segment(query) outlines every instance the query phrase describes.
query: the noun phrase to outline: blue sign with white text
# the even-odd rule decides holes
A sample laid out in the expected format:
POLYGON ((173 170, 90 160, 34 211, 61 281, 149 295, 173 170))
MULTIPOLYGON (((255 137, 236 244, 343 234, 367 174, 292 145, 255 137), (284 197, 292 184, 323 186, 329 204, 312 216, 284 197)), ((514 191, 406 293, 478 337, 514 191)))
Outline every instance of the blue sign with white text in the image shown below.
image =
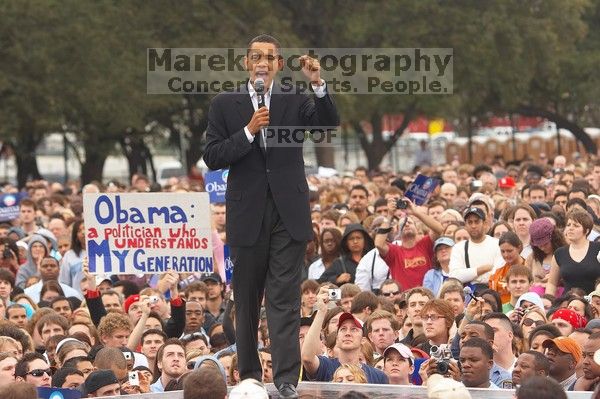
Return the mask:
POLYGON ((227 187, 227 180, 229 169, 222 169, 215 171, 207 172, 205 175, 205 189, 207 193, 209 193, 210 204, 219 203, 225 203, 225 194, 227 187))
POLYGON ((58 388, 42 387, 37 388, 38 395, 38 399, 79 399, 82 397, 82 393, 75 389, 58 388))
POLYGON ((7 194, 0 195, 0 222, 9 221, 15 219, 19 216, 19 206, 20 200, 27 197, 27 193, 11 193, 7 194))
POLYGON ((431 194, 436 188, 438 184, 438 180, 435 178, 433 178, 419 174, 414 181, 414 182, 409 185, 405 195, 408 198, 415 204, 420 206, 426 203, 428 199, 431 194))

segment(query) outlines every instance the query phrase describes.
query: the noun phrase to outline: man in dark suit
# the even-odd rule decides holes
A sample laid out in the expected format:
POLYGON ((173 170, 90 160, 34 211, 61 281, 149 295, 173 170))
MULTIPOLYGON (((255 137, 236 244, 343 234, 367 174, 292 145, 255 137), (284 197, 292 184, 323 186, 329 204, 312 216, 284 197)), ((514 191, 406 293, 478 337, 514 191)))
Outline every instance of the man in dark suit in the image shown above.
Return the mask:
POLYGON ((269 336, 271 341, 274 381, 282 398, 295 398, 300 369, 300 350, 299 345, 301 269, 307 243, 313 236, 310 217, 308 191, 301 143, 295 145, 285 144, 278 127, 335 127, 340 123, 335 105, 327 93, 325 82, 321 79, 319 61, 306 55, 299 58, 303 73, 310 82, 315 95, 311 96, 300 92, 285 90, 273 80, 284 64, 279 42, 271 36, 260 35, 249 42, 245 63, 249 76, 248 84, 236 93, 222 93, 216 96, 211 103, 204 161, 211 170, 230 167, 226 196, 226 233, 234 264, 233 287, 236 310, 236 338, 240 377, 261 380, 262 371, 257 349, 257 333, 261 300, 265 292, 269 336), (258 108, 259 101, 253 84, 258 77, 264 80, 266 106, 258 108))

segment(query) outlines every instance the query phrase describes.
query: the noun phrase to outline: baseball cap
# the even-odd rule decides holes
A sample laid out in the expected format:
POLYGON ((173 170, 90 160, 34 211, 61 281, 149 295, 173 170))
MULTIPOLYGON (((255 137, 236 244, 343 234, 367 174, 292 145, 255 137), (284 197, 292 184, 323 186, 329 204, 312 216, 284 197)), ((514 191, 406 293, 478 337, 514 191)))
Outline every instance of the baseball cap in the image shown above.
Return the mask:
POLYGON ((439 374, 432 374, 427 381, 427 397, 430 399, 471 399, 471 395, 463 383, 454 380, 450 378, 446 378, 439 374))
POLYGON ((483 211, 480 208, 474 207, 473 206, 465 210, 464 215, 465 220, 469 215, 474 214, 480 218, 481 220, 485 220, 485 215, 483 211))
POLYGON ((383 357, 385 358, 392 350, 396 350, 402 357, 408 360, 412 366, 414 363, 414 357, 412 352, 410 348, 405 345, 401 343, 394 343, 385 349, 383 353, 383 357))
POLYGON ((547 348, 553 345, 557 347, 560 351, 564 353, 568 353, 572 355, 576 363, 580 362, 582 358, 582 350, 578 343, 573 338, 560 336, 553 339, 546 339, 542 344, 542 348, 547 348))
POLYGON ((128 297, 125 301, 123 306, 124 306, 125 313, 128 313, 128 311, 131 305, 132 305, 140 300, 140 295, 139 295, 135 294, 137 295, 132 295, 128 297))
POLYGON ((600 319, 593 319, 589 321, 586 326, 586 329, 593 330, 597 328, 600 328, 600 319))
POLYGON ((443 245, 450 246, 448 247, 452 247, 456 244, 455 243, 450 237, 446 237, 445 236, 438 238, 434 243, 433 250, 434 248, 434 252, 436 251, 438 246, 443 245))
POLYGON ((262 383, 254 379, 243 379, 237 386, 232 389, 228 397, 230 399, 240 399, 244 398, 259 399, 269 399, 268 393, 266 389, 262 383))
POLYGON ((347 320, 352 320, 355 326, 362 329, 363 323, 357 319, 350 313, 345 312, 341 314, 341 315, 338 322, 338 329, 340 328, 343 323, 347 320))
POLYGON ((554 229, 554 225, 549 218, 543 217, 544 218, 537 219, 532 222, 529 229, 530 236, 530 240, 531 244, 537 247, 545 245, 551 242, 552 233, 554 229))
POLYGON ((109 281, 111 284, 112 286, 112 281, 110 277, 110 274, 98 274, 94 276, 96 283, 97 286, 101 284, 101 283, 105 281, 109 281))
POLYGON ((112 370, 96 370, 91 373, 87 378, 84 383, 84 393, 87 395, 97 391, 99 389, 108 385, 114 384, 118 384, 119 382, 116 377, 112 370))
POLYGON ((498 183, 498 187, 501 188, 513 188, 517 185, 516 184, 514 180, 511 176, 506 176, 499 179, 498 183))
POLYGON ((202 276, 201 279, 202 282, 209 280, 222 284, 222 280, 220 274, 218 273, 210 273, 212 274, 202 276))

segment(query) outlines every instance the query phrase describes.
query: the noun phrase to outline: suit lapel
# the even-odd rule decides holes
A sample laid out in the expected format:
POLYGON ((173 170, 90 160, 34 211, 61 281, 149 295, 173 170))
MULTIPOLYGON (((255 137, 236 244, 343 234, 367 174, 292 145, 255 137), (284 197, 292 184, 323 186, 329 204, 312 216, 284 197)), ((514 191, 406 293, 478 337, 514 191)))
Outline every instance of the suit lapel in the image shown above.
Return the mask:
MULTIPOLYGON (((273 85, 273 91, 271 96, 269 112, 270 118, 270 126, 277 127, 281 127, 287 108, 288 101, 286 95, 282 93, 279 84, 275 83, 273 85)), ((277 144, 277 137, 269 137, 267 140, 267 155, 269 154, 271 149, 277 144)), ((278 134, 277 130, 275 130, 275 134, 278 134)))

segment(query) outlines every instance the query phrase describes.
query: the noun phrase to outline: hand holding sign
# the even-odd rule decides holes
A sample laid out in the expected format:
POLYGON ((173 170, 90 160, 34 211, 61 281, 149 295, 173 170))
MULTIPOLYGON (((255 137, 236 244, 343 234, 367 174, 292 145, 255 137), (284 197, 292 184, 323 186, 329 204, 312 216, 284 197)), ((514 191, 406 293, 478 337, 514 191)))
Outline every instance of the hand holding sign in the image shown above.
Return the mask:
POLYGON ((84 275, 88 282, 88 291, 94 291, 97 289, 95 277, 94 275, 90 274, 89 267, 89 261, 87 256, 86 255, 83 259, 82 264, 82 271, 84 275))

